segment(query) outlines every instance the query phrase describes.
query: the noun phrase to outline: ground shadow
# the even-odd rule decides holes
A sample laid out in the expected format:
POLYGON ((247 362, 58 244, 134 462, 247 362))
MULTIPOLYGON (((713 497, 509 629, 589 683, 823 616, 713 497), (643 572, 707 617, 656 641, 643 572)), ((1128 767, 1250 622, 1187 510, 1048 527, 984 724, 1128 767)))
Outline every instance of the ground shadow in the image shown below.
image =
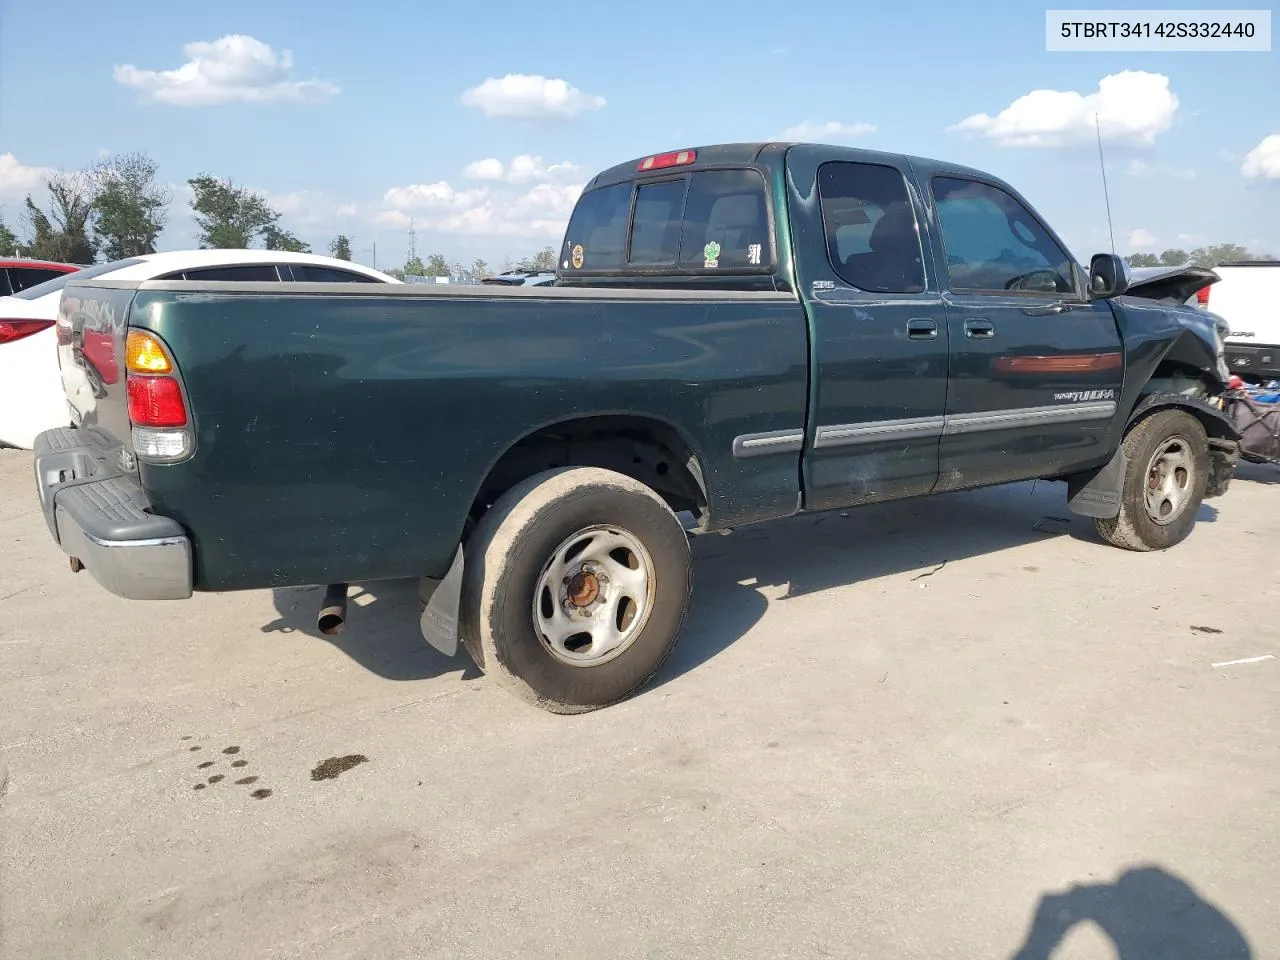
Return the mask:
POLYGON ((464 653, 449 658, 428 645, 421 635, 419 623, 420 612, 416 578, 351 585, 346 628, 338 636, 326 636, 317 629, 316 618, 324 592, 323 587, 278 588, 273 591, 273 599, 279 618, 261 627, 263 633, 298 632, 333 645, 371 672, 389 679, 401 681, 421 680, 461 671, 463 680, 479 677, 479 671, 464 653))
POLYGON ((1115 882, 1074 886, 1065 892, 1045 895, 1041 900, 1025 939, 1010 960, 1048 960, 1076 924, 1093 923, 1111 939, 1121 960, 1251 960, 1253 953, 1244 935, 1227 915, 1200 896, 1188 882, 1156 866, 1140 866, 1125 871, 1115 882))
MULTIPOLYGON (((654 688, 707 662, 749 631, 761 618, 771 602, 759 590, 763 587, 786 587, 781 601, 857 582, 895 575, 921 577, 944 573, 946 564, 1063 535, 1100 543, 1091 521, 1071 514, 1065 504, 1065 485, 1042 480, 799 517, 741 528, 726 536, 711 534, 693 538, 695 588, 690 612, 675 650, 655 681, 654 688)), ((419 680, 463 670, 463 680, 480 674, 465 652, 449 658, 430 647, 421 636, 416 579, 353 584, 346 629, 334 638, 319 633, 315 620, 324 589, 317 587, 275 589, 274 602, 280 617, 261 628, 264 633, 297 631, 334 645, 366 669, 392 680, 419 680)), ((1205 504, 1200 519, 1210 522, 1218 515, 1215 509, 1205 504)))
POLYGON ((1030 482, 800 517, 742 528, 728 536, 706 535, 694 538, 694 590, 690 612, 677 647, 657 678, 656 687, 710 660, 744 634, 762 617, 770 602, 758 590, 762 587, 786 587, 781 602, 834 587, 889 576, 925 576, 946 564, 1063 535, 1099 542, 1091 520, 1071 515, 1065 503, 1065 486, 1059 483, 1030 482))
POLYGON ((1270 485, 1280 484, 1280 464, 1266 463, 1262 464, 1243 461, 1237 465, 1234 475, 1233 480, 1270 485))

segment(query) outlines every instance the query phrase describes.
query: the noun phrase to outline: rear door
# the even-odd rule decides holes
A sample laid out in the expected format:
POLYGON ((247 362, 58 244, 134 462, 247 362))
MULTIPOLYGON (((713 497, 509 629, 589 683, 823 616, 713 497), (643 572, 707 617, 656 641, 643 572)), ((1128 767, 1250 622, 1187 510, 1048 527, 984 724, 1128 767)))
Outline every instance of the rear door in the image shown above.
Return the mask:
POLYGON ((928 178, 938 225, 937 258, 943 269, 950 354, 946 425, 940 448, 940 475, 937 492, 1036 477, 1052 477, 1106 461, 1109 455, 1108 436, 1124 374, 1122 344, 1109 301, 1086 299, 1083 278, 1063 246, 1031 209, 1002 185, 972 176, 941 172, 928 178))
POLYGON ((793 185, 810 185, 811 194, 791 197, 791 221, 800 292, 807 310, 811 332, 811 396, 804 474, 807 508, 822 509, 929 493, 938 476, 938 440, 942 432, 947 386, 948 338, 945 307, 937 288, 921 222, 918 191, 904 159, 830 160, 831 152, 792 148, 787 155, 788 181, 793 185))

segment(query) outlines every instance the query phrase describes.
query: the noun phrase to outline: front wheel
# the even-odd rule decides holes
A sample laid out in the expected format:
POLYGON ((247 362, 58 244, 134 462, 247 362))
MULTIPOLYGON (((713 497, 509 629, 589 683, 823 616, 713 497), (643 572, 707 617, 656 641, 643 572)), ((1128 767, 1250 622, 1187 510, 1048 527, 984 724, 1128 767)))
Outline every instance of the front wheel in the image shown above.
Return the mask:
POLYGON ((477 665, 522 697, 555 713, 579 713, 609 705, 632 695, 654 675, 674 645, 688 606, 691 584, 689 544, 684 529, 671 509, 649 488, 625 475, 597 468, 565 468, 538 474, 505 493, 481 519, 467 546, 461 605, 461 638, 477 665))
POLYGON ((1145 551, 1165 549, 1185 540, 1193 527, 1207 487, 1209 459, 1207 436, 1201 421, 1183 410, 1166 410, 1148 416, 1130 429, 1123 443, 1128 464, 1122 488, 1119 514, 1113 518, 1094 520, 1099 534, 1111 544, 1128 550, 1145 551))

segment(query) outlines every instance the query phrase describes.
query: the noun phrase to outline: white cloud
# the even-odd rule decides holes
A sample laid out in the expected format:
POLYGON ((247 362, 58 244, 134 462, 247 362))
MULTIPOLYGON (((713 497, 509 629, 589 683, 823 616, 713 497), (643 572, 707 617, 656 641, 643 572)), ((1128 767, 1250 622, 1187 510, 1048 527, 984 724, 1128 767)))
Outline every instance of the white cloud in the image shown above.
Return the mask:
POLYGON ((473 162, 463 169, 463 176, 469 179, 487 181, 502 181, 518 185, 548 182, 570 183, 582 180, 586 172, 584 168, 568 161, 549 165, 545 164, 540 156, 526 154, 515 156, 507 166, 495 158, 488 158, 473 162))
POLYGON ((1154 143, 1156 136, 1171 127, 1179 102, 1171 90, 1167 76, 1140 71, 1124 71, 1103 77, 1095 91, 1086 95, 1075 91, 1035 90, 1019 98, 994 117, 981 113, 970 116, 950 129, 985 136, 1004 146, 1027 147, 1060 147, 1090 142, 1096 138, 1095 114, 1099 121, 1103 140, 1147 147, 1154 143))
POLYGON ((474 162, 466 166, 463 171, 463 176, 468 179, 490 181, 501 180, 504 175, 504 166, 497 158, 486 158, 474 162))
POLYGON ((807 120, 789 127, 781 133, 780 139, 784 140, 830 142, 852 140, 871 133, 877 129, 875 125, 867 123, 845 123, 837 121, 817 122, 807 120))
POLYGON ((487 117, 526 119, 572 118, 584 113, 602 109, 606 104, 605 98, 585 93, 562 79, 552 79, 537 75, 509 74, 501 78, 490 77, 478 86, 464 91, 460 98, 462 105, 481 110, 487 117))
POLYGON ((1280 179, 1280 134, 1272 134, 1263 139, 1256 147, 1247 154, 1241 169, 1244 176, 1251 178, 1280 179))
POLYGON ((1184 167, 1162 163, 1153 163, 1134 158, 1130 160, 1125 171, 1129 176, 1141 176, 1156 175, 1189 180, 1198 178, 1198 173, 1194 168, 1184 167))
POLYGON ((340 217, 348 218, 357 216, 358 212, 358 206, 354 203, 346 203, 337 207, 336 214, 340 217))
POLYGON ((188 60, 178 68, 170 70, 148 70, 127 64, 115 66, 114 75, 117 82, 141 92, 144 99, 181 107, 205 106, 235 102, 262 103, 323 101, 337 95, 340 89, 331 83, 316 79, 298 81, 289 79, 292 63, 291 51, 286 50, 276 53, 271 46, 250 36, 233 34, 211 41, 198 41, 187 44, 183 49, 188 60))
POLYGON ((50 168, 28 166, 19 162, 12 152, 0 154, 0 197, 19 199, 23 198, 29 193, 34 192, 43 187, 44 178, 53 172, 50 168))
POLYGON ((1141 228, 1137 228, 1130 233, 1127 243, 1127 246, 1130 251, 1153 250, 1157 243, 1157 237, 1149 231, 1141 228))
POLYGON ((441 233, 499 237, 558 238, 562 233, 582 186, 543 182, 523 193, 497 192, 487 188, 457 190, 446 182, 441 181, 431 184, 391 188, 383 195, 383 209, 374 216, 375 222, 386 227, 405 228, 412 222, 416 229, 433 230, 441 233))

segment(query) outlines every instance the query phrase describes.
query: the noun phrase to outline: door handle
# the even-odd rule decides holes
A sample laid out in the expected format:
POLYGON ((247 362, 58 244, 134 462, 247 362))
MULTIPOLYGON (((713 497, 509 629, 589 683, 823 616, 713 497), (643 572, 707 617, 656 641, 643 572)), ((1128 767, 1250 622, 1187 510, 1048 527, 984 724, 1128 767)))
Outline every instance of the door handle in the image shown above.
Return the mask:
POLYGON ((994 326, 989 320, 978 318, 971 318, 966 320, 964 324, 965 334, 967 338, 976 339, 989 339, 994 337, 994 326))
POLYGON ((1065 303, 1058 302, 1049 305, 1025 308, 1022 312, 1028 316, 1048 316, 1061 314, 1067 312, 1069 308, 1065 303))
POLYGON ((908 337, 912 339, 936 339, 937 335, 937 324, 931 319, 914 318, 907 321, 907 329, 908 337))

